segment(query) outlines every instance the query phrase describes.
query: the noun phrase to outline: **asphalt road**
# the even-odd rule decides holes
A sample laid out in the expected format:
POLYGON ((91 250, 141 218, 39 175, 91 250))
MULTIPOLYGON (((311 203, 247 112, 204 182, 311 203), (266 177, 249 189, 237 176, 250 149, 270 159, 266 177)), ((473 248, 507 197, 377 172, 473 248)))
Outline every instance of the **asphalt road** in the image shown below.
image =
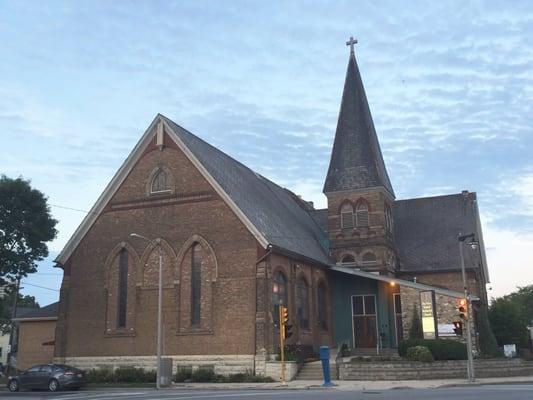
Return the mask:
POLYGON ((397 389, 378 391, 349 391, 332 389, 328 390, 313 389, 309 390, 191 390, 168 389, 157 391, 150 389, 122 389, 99 391, 91 390, 75 392, 61 392, 57 393, 37 392, 22 392, 16 393, 0 392, 0 398, 24 400, 46 399, 69 400, 120 400, 124 399, 143 400, 159 399, 164 400, 192 400, 196 399, 209 400, 225 400, 229 399, 244 400, 252 399, 263 400, 272 399, 279 400, 290 399, 301 400, 314 399, 335 400, 441 400, 527 400, 533 399, 533 385, 520 385, 495 385, 460 387, 433 389, 397 389))

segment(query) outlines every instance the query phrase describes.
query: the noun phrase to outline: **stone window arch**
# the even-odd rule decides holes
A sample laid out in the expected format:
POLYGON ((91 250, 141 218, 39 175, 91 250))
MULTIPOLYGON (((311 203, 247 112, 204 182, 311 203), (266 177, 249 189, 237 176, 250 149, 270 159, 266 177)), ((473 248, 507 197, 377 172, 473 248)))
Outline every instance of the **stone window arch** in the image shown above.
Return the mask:
POLYGON ((356 208, 356 225, 358 228, 361 227, 368 227, 369 225, 369 207, 366 201, 362 200, 361 200, 357 203, 356 208))
POLYGON ((341 228, 344 229, 352 229, 354 226, 354 211, 353 206, 349 201, 345 201, 341 206, 340 208, 341 224, 341 228))
POLYGON ((298 321, 298 325, 300 329, 309 329, 310 325, 310 316, 309 305, 310 301, 309 290, 309 286, 305 278, 302 276, 297 280, 296 289, 296 312, 298 321))
POLYGON ((106 260, 104 269, 105 273, 104 290, 106 302, 105 321, 105 333, 108 335, 118 334, 122 335, 135 333, 136 284, 137 268, 140 262, 138 255, 133 248, 127 242, 121 242, 113 248, 106 260))
POLYGON ((328 329, 327 313, 328 301, 328 292, 327 287, 323 279, 320 279, 317 286, 317 322, 319 329, 326 330, 328 329))
POLYGON ((178 334, 203 333, 213 333, 213 297, 214 287, 216 283, 218 266, 215 252, 206 239, 199 235, 193 235, 183 245, 178 255, 178 267, 176 271, 176 284, 178 319, 178 334))
POLYGON ((146 246, 141 257, 142 262, 140 263, 138 271, 138 285, 144 288, 157 288, 159 280, 159 249, 161 248, 163 276, 163 288, 171 288, 173 284, 174 272, 176 268, 176 256, 174 251, 167 241, 161 238, 157 238, 146 246))
POLYGON ((340 263, 343 264, 352 264, 356 262, 355 256, 349 253, 347 254, 343 254, 340 259, 340 263))
POLYGON ((377 260, 376 255, 372 252, 366 252, 362 257, 362 265, 365 266, 373 266, 377 265, 377 260))

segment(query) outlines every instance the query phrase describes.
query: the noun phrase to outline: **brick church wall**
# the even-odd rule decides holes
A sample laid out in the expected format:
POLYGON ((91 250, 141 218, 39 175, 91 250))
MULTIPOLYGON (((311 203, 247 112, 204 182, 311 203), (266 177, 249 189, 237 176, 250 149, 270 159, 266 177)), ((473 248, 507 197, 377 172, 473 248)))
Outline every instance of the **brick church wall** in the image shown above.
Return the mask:
POLYGON ((289 323, 293 325, 292 330, 293 334, 285 343, 290 346, 306 346, 311 349, 319 345, 316 344, 331 345, 332 341, 333 327, 333 321, 331 313, 331 288, 324 268, 316 266, 278 254, 271 254, 268 259, 269 267, 268 279, 269 283, 268 302, 269 306, 267 311, 269 326, 268 342, 266 348, 268 353, 274 355, 278 353, 279 349, 279 331, 273 327, 273 311, 274 307, 271 302, 272 288, 272 279, 276 271, 280 270, 288 279, 288 297, 289 323), (297 282, 301 277, 308 283, 309 293, 309 328, 305 329, 299 326, 298 322, 296 306, 296 286, 297 282), (326 309, 328 314, 326 324, 328 328, 324 329, 318 325, 318 315, 317 289, 320 282, 323 282, 326 286, 326 295, 328 303, 326 309))
POLYGON ((152 238, 164 238, 163 331, 163 354, 177 357, 213 355, 238 359, 242 356, 252 357, 255 352, 255 264, 258 257, 256 240, 185 155, 165 138, 167 146, 161 152, 153 143, 134 167, 106 208, 77 247, 64 267, 65 274, 61 292, 60 314, 56 336, 56 358, 72 360, 102 360, 119 357, 149 357, 155 353, 157 306, 157 287, 153 281, 156 277, 157 252, 141 240, 128 236, 133 232, 152 238), (181 287, 188 278, 183 272, 189 259, 183 246, 195 235, 203 238, 214 253, 208 254, 203 267, 209 281, 209 295, 205 295, 202 284, 202 312, 210 316, 210 321, 201 324, 204 329, 196 331, 188 330, 182 316, 190 311, 190 303, 181 287), (115 306, 107 304, 116 292, 115 275, 108 279, 108 264, 113 265, 112 252, 124 242, 131 251, 129 277, 135 281, 133 285, 128 284, 128 321, 126 330, 106 330, 114 324, 115 306), (171 172, 172 186, 171 194, 149 195, 149 179, 154 170, 162 165, 171 172), (177 259, 182 252, 185 257, 177 259))

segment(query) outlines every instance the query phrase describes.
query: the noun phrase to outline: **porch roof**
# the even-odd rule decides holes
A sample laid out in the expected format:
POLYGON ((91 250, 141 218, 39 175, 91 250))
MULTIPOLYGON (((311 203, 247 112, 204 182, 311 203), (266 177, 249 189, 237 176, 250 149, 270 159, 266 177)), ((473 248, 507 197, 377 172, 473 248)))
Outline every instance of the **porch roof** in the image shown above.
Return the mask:
MULTIPOLYGON (((438 294, 440 294, 456 298, 464 298, 464 294, 456 291, 420 283, 405 280, 387 276, 375 274, 370 272, 363 271, 359 269, 348 267, 343 267, 336 265, 330 266, 330 270, 342 273, 361 277, 385 282, 399 284, 397 285, 413 288, 419 290, 431 290, 438 294)), ((469 297, 472 302, 480 299, 477 296, 470 294, 469 297)))

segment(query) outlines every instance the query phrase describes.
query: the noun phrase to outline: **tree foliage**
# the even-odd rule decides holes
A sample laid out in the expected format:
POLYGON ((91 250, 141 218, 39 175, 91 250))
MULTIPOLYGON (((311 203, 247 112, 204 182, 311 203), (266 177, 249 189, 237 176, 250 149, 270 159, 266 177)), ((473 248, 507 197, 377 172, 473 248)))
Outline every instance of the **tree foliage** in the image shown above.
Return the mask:
POLYGON ((527 328, 528 324, 533 318, 533 285, 523 287, 519 287, 518 290, 508 295, 493 300, 489 310, 489 318, 497 341, 500 346, 507 344, 516 344, 521 347, 526 347, 528 342, 528 333, 527 328))
POLYGON ((496 357, 501 356, 501 352, 499 348, 489 320, 488 313, 488 308, 486 304, 480 305, 480 307, 476 315, 477 319, 477 323, 479 334, 479 345, 481 353, 484 357, 496 357))
POLYGON ((21 178, 11 179, 3 175, 0 179, 0 285, 9 282, 13 282, 18 279, 36 271, 38 262, 48 255, 47 242, 55 238, 57 232, 55 228, 57 221, 51 216, 46 197, 40 191, 31 188, 30 182, 21 178))
MULTIPOLYGON (((11 323, 11 319, 13 315, 13 309, 16 291, 16 285, 9 285, 5 291, 4 296, 0 298, 0 333, 6 333, 10 331, 11 323)), ((27 295, 23 295, 19 293, 17 301, 17 309, 19 310, 22 308, 38 308, 40 307, 34 296, 27 295)))

